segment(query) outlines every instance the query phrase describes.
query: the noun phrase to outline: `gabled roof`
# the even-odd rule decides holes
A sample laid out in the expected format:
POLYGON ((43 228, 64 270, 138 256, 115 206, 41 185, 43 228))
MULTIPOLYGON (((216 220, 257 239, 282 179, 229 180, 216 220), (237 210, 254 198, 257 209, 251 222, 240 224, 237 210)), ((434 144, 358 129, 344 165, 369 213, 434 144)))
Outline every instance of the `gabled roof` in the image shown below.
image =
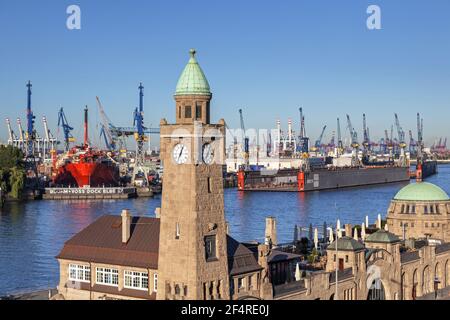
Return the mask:
POLYGON ((154 269, 158 269, 159 236, 160 226, 160 219, 145 217, 133 217, 131 227, 131 235, 127 244, 122 244, 122 225, 120 216, 106 215, 101 217, 66 242, 62 250, 56 258, 61 259, 90 262, 133 267, 137 267, 154 269))
MULTIPOLYGON (((337 250, 348 251, 358 251, 363 250, 365 249, 364 245, 352 238, 345 236, 340 238, 337 241, 337 250)), ((336 247, 336 241, 335 241, 329 245, 327 249, 330 250, 334 250, 336 247)))
POLYGON ((384 230, 385 229, 381 229, 376 232, 368 236, 365 240, 365 242, 378 243, 395 243, 400 241, 400 239, 394 234, 384 230))

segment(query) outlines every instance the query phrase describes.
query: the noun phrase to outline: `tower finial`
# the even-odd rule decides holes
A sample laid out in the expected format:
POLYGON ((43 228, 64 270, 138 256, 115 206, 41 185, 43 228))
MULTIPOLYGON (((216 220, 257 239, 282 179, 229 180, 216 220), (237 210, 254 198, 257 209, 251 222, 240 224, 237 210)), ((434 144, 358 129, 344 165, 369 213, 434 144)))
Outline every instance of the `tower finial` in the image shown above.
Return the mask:
POLYGON ((195 58, 196 50, 194 49, 190 49, 189 53, 190 53, 191 58, 195 58))

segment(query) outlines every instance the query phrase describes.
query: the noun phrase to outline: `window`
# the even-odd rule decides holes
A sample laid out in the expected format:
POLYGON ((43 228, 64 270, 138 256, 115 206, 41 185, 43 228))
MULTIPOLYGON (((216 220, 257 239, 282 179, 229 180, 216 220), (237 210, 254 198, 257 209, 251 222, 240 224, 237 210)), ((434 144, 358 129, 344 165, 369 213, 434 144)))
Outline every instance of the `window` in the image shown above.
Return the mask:
POLYGON ((181 110, 181 106, 179 106, 178 109, 178 118, 181 118, 182 116, 181 110))
POLYGON ((185 106, 185 118, 192 118, 192 113, 191 106, 185 106))
POLYGON ((408 213, 409 215, 410 211, 410 207, 408 204, 406 208, 406 213, 408 213))
POLYGON ((245 284, 245 279, 243 278, 238 278, 238 288, 239 290, 244 288, 245 284))
POLYGON ((401 213, 403 214, 405 209, 405 205, 402 205, 401 208, 401 213))
POLYGON ((127 288, 131 289, 148 290, 148 273, 129 271, 125 271, 124 278, 124 287, 127 288))
POLYGON ((415 214, 416 213, 416 209, 415 205, 412 205, 411 209, 412 207, 411 213, 415 214))
POLYGON ((428 206, 425 205, 424 208, 424 214, 428 214, 428 206))
POLYGON ((252 286, 252 276, 249 276, 248 279, 248 286, 251 290, 252 286))
POLYGON ((214 235, 210 236, 206 236, 205 239, 205 251, 206 259, 207 261, 216 260, 216 236, 214 235))
POLYGON ((434 207, 432 204, 430 207, 430 213, 433 214, 434 214, 434 207))
POLYGON ((336 261, 336 254, 334 254, 334 258, 333 259, 335 263, 336 261))
POLYGON ((180 288, 178 284, 176 284, 175 287, 175 295, 180 295, 180 288))
POLYGON ((118 286, 118 281, 119 273, 117 269, 105 268, 97 268, 97 276, 96 283, 99 284, 107 285, 112 286, 118 286))
POLYGON ((175 239, 178 240, 180 239, 180 226, 178 222, 177 221, 176 226, 175 239))
POLYGON ((91 274, 90 267, 88 266, 70 264, 69 267, 69 280, 73 281, 86 282, 90 282, 91 274))
POLYGON ((349 256, 347 255, 346 254, 345 259, 346 263, 350 262, 349 261, 349 256))
POLYGON ((436 205, 436 214, 440 214, 440 212, 439 205, 436 205))
POLYGON ((212 193, 212 179, 213 178, 209 177, 207 179, 207 185, 208 193, 212 193))
POLYGON ((201 104, 197 104, 196 107, 196 119, 201 119, 202 115, 202 108, 201 104))
POLYGON ((156 292, 157 292, 158 278, 157 274, 155 272, 153 279, 153 291, 156 292))

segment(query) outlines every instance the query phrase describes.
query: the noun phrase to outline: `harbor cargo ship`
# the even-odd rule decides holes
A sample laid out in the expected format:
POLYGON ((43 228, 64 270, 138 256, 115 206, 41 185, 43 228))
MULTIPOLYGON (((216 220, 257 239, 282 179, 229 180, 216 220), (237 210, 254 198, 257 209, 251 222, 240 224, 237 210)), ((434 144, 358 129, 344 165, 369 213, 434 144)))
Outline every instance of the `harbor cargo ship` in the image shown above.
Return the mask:
POLYGON ((84 145, 72 148, 59 159, 54 161, 53 179, 53 183, 58 186, 69 187, 114 187, 119 185, 120 179, 119 168, 105 152, 95 150, 89 146, 88 139, 88 110, 86 106, 85 112, 84 133, 84 145))
POLYGON ((433 175, 437 173, 437 168, 438 164, 436 160, 423 160, 421 161, 419 160, 416 166, 416 175, 418 180, 421 180, 433 175))
POLYGON ((389 165, 385 166, 340 167, 331 167, 315 168, 308 171, 304 171, 300 169, 294 169, 268 170, 246 171, 242 170, 238 172, 238 190, 243 191, 262 191, 285 192, 303 192, 342 188, 399 182, 408 182, 410 179, 410 171, 408 166, 402 166, 389 165))

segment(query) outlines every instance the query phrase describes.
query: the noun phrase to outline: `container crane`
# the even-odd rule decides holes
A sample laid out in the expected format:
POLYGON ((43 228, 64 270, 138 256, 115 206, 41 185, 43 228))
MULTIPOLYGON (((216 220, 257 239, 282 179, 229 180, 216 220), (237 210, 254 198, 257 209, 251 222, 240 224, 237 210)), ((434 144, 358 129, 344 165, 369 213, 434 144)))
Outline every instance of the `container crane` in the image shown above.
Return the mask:
POLYGON ((417 143, 414 138, 413 135, 412 130, 409 130, 409 149, 410 155, 412 155, 417 153, 417 143))
POLYGON ((350 132, 351 137, 352 157, 352 166, 357 166, 360 164, 358 155, 359 153, 359 146, 360 146, 358 142, 357 132, 356 131, 352 125, 351 120, 349 115, 347 113, 347 118, 348 128, 350 132))
POLYGON ((401 166, 405 166, 407 165, 407 161, 405 151, 405 149, 407 145, 405 141, 405 133, 402 128, 397 114, 395 112, 395 124, 397 129, 399 148, 400 146, 400 162, 401 166))
POLYGON ((242 109, 239 109, 240 120, 240 124, 242 133, 242 138, 244 149, 243 147, 244 165, 244 170, 248 170, 249 166, 249 139, 247 135, 246 134, 244 120, 243 113, 242 109))
POLYGON ((70 149, 70 143, 75 142, 75 140, 71 133, 73 129, 68 123, 66 116, 62 107, 61 107, 58 113, 58 127, 61 127, 63 131, 64 137, 65 151, 69 151, 70 149))

